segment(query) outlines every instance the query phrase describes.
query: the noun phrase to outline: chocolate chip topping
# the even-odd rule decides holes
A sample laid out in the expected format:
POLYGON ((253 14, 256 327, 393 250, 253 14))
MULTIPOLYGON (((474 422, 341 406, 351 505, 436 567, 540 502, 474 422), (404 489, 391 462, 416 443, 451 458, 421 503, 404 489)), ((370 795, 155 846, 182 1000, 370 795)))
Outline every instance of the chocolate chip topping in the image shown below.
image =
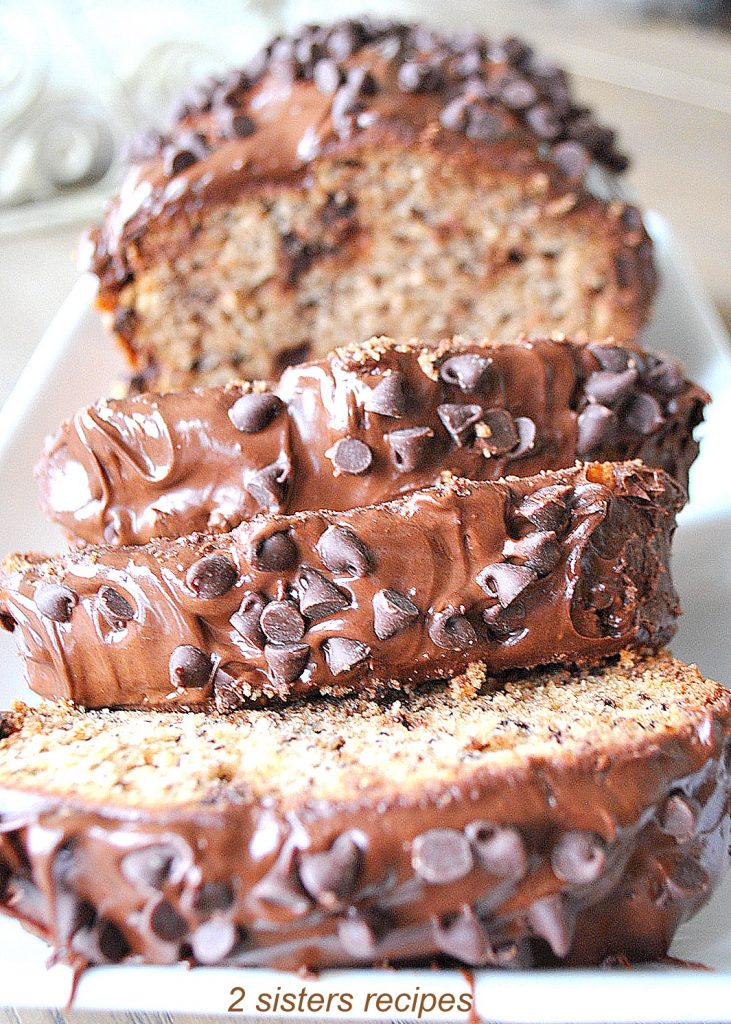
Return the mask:
POLYGON ((297 608, 290 601, 271 601, 264 609, 261 615, 260 624, 262 630, 268 641, 279 644, 300 641, 305 634, 305 622, 297 608))
POLYGON ((570 512, 567 505, 567 499, 571 493, 571 489, 568 485, 558 484, 539 489, 524 497, 516 507, 515 514, 530 522, 539 530, 560 533, 568 522, 570 512))
POLYGON ((368 471, 372 463, 372 453, 368 445, 356 438, 347 437, 338 440, 326 454, 332 461, 335 471, 355 475, 359 475, 368 471))
POLYGON ((358 959, 372 957, 376 951, 380 942, 388 930, 389 918, 383 911, 375 910, 370 908, 358 910, 351 908, 344 917, 339 918, 337 925, 338 937, 345 951, 350 955, 358 959))
POLYGON ((262 468, 248 471, 244 477, 244 487, 263 508, 273 511, 279 511, 282 507, 287 496, 289 483, 292 471, 288 460, 280 458, 278 461, 262 468))
POLYGON ((680 392, 685 385, 685 377, 683 368, 679 361, 668 357, 657 359, 654 365, 649 366, 643 376, 643 380, 646 385, 666 396, 674 396, 680 392))
POLYGON ((464 614, 453 608, 448 608, 433 614, 429 627, 429 636, 435 645, 446 650, 464 651, 477 644, 477 636, 473 626, 464 614))
POLYGON ((606 845, 600 837, 583 831, 571 831, 563 834, 556 843, 551 854, 551 865, 557 877, 568 882, 581 885, 594 881, 603 873, 606 863, 606 845))
POLYGON ((228 415, 235 427, 239 430, 246 433, 256 433, 263 430, 277 417, 284 407, 283 403, 275 394, 252 392, 241 396, 229 409, 228 415))
POLYGON ((316 570, 308 566, 303 566, 300 571, 298 579, 299 597, 299 605, 301 613, 310 620, 320 620, 350 607, 350 599, 347 594, 316 570))
POLYGON ((462 912, 433 922, 433 931, 436 944, 441 951, 471 966, 483 966, 493 961, 493 951, 487 931, 477 917, 472 907, 467 906, 462 912))
POLYGON ((210 679, 213 668, 211 658, 199 649, 191 645, 180 645, 174 649, 170 657, 169 666, 171 684, 177 688, 198 688, 206 686, 210 679))
POLYGON ((188 926, 186 921, 166 899, 161 899, 153 909, 150 916, 150 926, 153 932, 162 940, 172 942, 179 940, 188 932, 188 926))
POLYGON ((697 806, 681 793, 671 793, 662 806, 659 813, 659 823, 663 832, 675 838, 678 843, 684 843, 690 841, 694 836, 698 822, 698 813, 697 806))
POLYGON ((419 609, 409 598, 390 588, 376 592, 373 598, 374 622, 374 631, 377 637, 382 640, 388 639, 412 625, 419 618, 419 609))
POLYGON ((529 909, 527 917, 528 923, 536 935, 544 939, 558 958, 565 958, 569 951, 573 935, 573 923, 569 915, 565 900, 561 894, 554 894, 536 900, 529 909))
POLYGON ((237 934, 235 926, 232 921, 217 916, 199 925, 190 935, 191 949, 196 960, 202 964, 217 964, 224 960, 232 950, 237 940, 237 934))
POLYGON ((319 904, 330 909, 337 909, 354 894, 359 878, 363 861, 363 851, 360 844, 352 833, 344 833, 337 837, 329 850, 315 853, 305 853, 301 855, 299 863, 299 878, 304 888, 319 904))
POLYGON ((527 417, 518 416, 515 420, 515 425, 518 435, 518 442, 515 448, 510 452, 512 460, 518 459, 534 448, 537 436, 537 428, 535 422, 527 417))
POLYGON ((561 550, 554 531, 537 531, 517 540, 507 539, 503 547, 503 555, 507 558, 514 558, 521 564, 533 570, 540 576, 548 575, 556 566, 561 559, 561 550))
POLYGON ((37 608, 41 615, 59 623, 64 623, 70 620, 74 608, 78 601, 78 597, 69 587, 59 584, 40 584, 35 591, 34 600, 37 608))
POLYGON ((465 833, 471 844, 476 861, 485 870, 499 877, 519 879, 525 875, 528 869, 528 857, 523 839, 516 828, 498 825, 484 820, 477 820, 469 824, 465 829, 465 833))
POLYGON ((275 682, 290 684, 301 676, 308 663, 310 652, 309 645, 302 643, 289 643, 281 645, 267 644, 264 649, 264 655, 272 677, 275 682))
POLYGON ((475 437, 475 426, 482 417, 482 407, 475 404, 454 404, 446 403, 438 406, 437 412, 441 421, 455 443, 460 447, 469 444, 475 437))
POLYGON ((391 459, 396 468, 402 472, 412 472, 426 461, 429 449, 429 443, 434 436, 433 429, 426 427, 413 427, 391 431, 386 437, 391 450, 391 459))
POLYGON ((440 366, 439 375, 445 383, 458 386, 463 392, 473 392, 485 389, 491 359, 471 353, 464 353, 447 358, 440 366))
POLYGON ((407 397, 405 380, 402 373, 396 371, 388 374, 371 390, 364 403, 366 411, 375 413, 392 418, 402 418, 407 412, 407 397))
POLYGON ((491 454, 504 454, 515 448, 519 442, 519 436, 515 421, 509 412, 503 409, 491 409, 484 412, 482 416, 482 421, 488 430, 486 436, 480 435, 484 449, 491 454))
POLYGON ((625 399, 633 390, 638 378, 638 373, 633 367, 619 372, 608 370, 595 371, 588 378, 585 385, 585 394, 593 401, 607 406, 611 406, 625 399))
POLYGON ((128 882, 133 885, 142 885, 158 891, 162 890, 174 873, 176 863, 178 859, 178 854, 174 846, 165 844, 154 844, 139 849, 133 850, 123 856, 120 862, 121 873, 128 882))
POLYGON ((707 873, 697 861, 690 857, 683 856, 673 866, 666 879, 664 895, 672 901, 681 901, 698 896, 708 891, 711 882, 707 873))
POLYGON ((515 565, 508 563, 495 563, 482 569, 476 578, 476 582, 490 597, 497 598, 502 607, 506 608, 532 583, 537 579, 537 572, 527 565, 515 565))
POLYGON ((229 910, 235 903, 235 890, 229 881, 209 881, 203 883, 196 894, 194 902, 194 908, 198 914, 211 914, 216 912, 229 910))
POLYGON ((126 598, 111 586, 105 585, 99 591, 97 602, 97 609, 104 619, 115 629, 122 628, 126 623, 134 618, 134 609, 126 598))
POLYGON ((341 637, 332 637, 323 642, 322 649, 329 668, 334 676, 350 671, 369 657, 371 652, 369 646, 357 640, 341 637))
POLYGON ((251 557, 253 565, 260 570, 266 572, 279 572, 290 568, 297 562, 298 554, 296 544, 288 534, 282 531, 267 536, 256 543, 251 557))
POLYGON ((628 368, 629 364, 630 354, 628 350, 620 347, 603 344, 590 344, 588 349, 595 357, 603 370, 616 374, 620 374, 628 368))
POLYGON ((640 393, 632 400, 626 413, 626 422, 630 428, 645 436, 654 434, 665 421, 659 402, 652 395, 645 393, 640 393))
POLYGON ((350 529, 338 525, 334 525, 327 528, 317 542, 316 549, 324 565, 333 573, 345 573, 358 577, 363 577, 369 574, 372 559, 367 548, 359 538, 350 529))
POLYGON ((260 624, 261 616, 266 603, 259 594, 248 593, 243 598, 237 612, 232 615, 230 623, 237 633, 255 647, 261 649, 264 645, 264 636, 260 624))
POLYGON ((236 569, 228 557, 220 554, 207 555, 193 563, 186 575, 186 583, 199 599, 206 600, 213 599, 224 595, 230 591, 236 583, 237 575, 236 569))
POLYGON ((605 444, 616 433, 617 417, 612 410, 601 404, 589 404, 578 417, 577 454, 581 456, 587 456, 605 444))
POLYGON ((434 828, 416 837, 412 844, 412 865, 416 873, 429 884, 446 884, 461 879, 473 869, 473 857, 469 842, 463 833, 450 828, 434 828))

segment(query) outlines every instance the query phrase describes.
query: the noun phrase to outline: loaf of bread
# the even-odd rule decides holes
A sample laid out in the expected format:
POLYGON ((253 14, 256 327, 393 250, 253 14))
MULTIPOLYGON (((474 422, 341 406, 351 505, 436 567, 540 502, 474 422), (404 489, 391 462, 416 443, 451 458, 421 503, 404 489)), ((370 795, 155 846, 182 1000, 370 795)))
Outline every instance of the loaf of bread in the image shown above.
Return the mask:
POLYGON ((392 502, 343 512, 317 511, 288 516, 262 515, 224 535, 197 535, 135 547, 88 548, 64 557, 10 556, 0 570, 0 621, 19 630, 30 685, 45 697, 67 698, 85 707, 237 707, 243 704, 413 684, 458 673, 479 660, 492 672, 560 661, 588 663, 616 653, 624 647, 661 646, 673 635, 678 607, 669 572, 670 540, 684 493, 666 473, 633 463, 592 463, 528 478, 478 483, 455 478, 392 502))
POLYGON ((586 345, 562 338, 473 343, 458 339, 431 346, 421 342, 398 343, 384 338, 342 348, 320 362, 290 369, 272 386, 241 383, 184 392, 100 402, 81 410, 51 437, 36 472, 44 508, 73 541, 138 545, 156 537, 177 537, 194 532, 225 532, 260 512, 287 513, 325 508, 339 510, 382 502, 438 481, 445 471, 477 481, 572 466, 577 458, 607 461, 637 458, 666 470, 684 485, 698 446, 692 435, 708 395, 686 380, 678 362, 607 342, 586 345))
POLYGON ((0 905, 52 944, 58 956, 71 963, 192 963, 310 969, 354 964, 455 961, 474 966, 597 965, 610 956, 646 961, 666 954, 675 929, 705 902, 728 865, 730 694, 666 655, 646 659, 627 656, 590 673, 563 669, 518 676, 496 691, 482 672, 407 696, 393 693, 379 701, 348 699, 226 716, 124 711, 82 713, 61 705, 19 706, 0 723, 0 905))
POLYGON ((491 41, 473 34, 449 38, 422 27, 366 19, 304 29, 275 40, 244 69, 200 86, 181 105, 169 134, 142 139, 130 174, 99 228, 91 232, 85 258, 100 281, 99 305, 129 355, 143 389, 163 390, 242 377, 270 379, 289 363, 319 358, 347 338, 362 339, 378 334, 436 340, 456 334, 509 340, 521 332, 562 331, 631 341, 648 317, 655 284, 651 245, 638 210, 617 199, 612 177, 627 164, 607 130, 573 97, 566 74, 517 40, 491 41))

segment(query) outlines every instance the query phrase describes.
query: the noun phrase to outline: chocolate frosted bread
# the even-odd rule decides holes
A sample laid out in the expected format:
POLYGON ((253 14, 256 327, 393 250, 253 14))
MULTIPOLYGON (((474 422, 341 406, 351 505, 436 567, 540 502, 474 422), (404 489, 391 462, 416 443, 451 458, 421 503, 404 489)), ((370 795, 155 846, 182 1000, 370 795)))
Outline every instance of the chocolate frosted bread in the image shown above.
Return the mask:
POLYGON ((612 196, 614 176, 627 162, 614 146, 614 134, 575 101, 566 74, 514 38, 496 42, 474 34, 446 37, 422 27, 367 19, 302 29, 294 36, 277 38, 244 69, 198 86, 180 107, 169 134, 141 139, 136 161, 102 225, 90 234, 87 261, 100 280, 99 305, 149 391, 277 375, 285 364, 323 356, 343 340, 380 334, 437 339, 457 333, 511 339, 521 332, 562 331, 631 341, 648 316, 655 283, 651 244, 638 211, 612 196))
POLYGON ((340 512, 322 511, 285 516, 263 515, 225 535, 198 535, 136 547, 91 548, 64 557, 10 556, 0 575, 0 617, 9 628, 18 627, 30 685, 43 696, 69 698, 82 706, 162 706, 235 708, 249 702, 286 701, 299 696, 377 690, 392 683, 405 686, 463 671, 471 662, 484 662, 490 672, 559 661, 592 662, 627 647, 660 646, 672 636, 678 607, 668 568, 670 539, 685 493, 668 475, 635 463, 594 463, 524 479, 477 483, 455 478, 389 503, 340 512))
POLYGON ((436 345, 379 339, 337 350, 325 360, 287 370, 274 386, 245 384, 101 402, 80 411, 50 438, 37 472, 44 509, 73 538, 92 543, 141 544, 155 537, 176 537, 193 532, 224 532, 261 512, 287 513, 325 508, 337 510, 378 503, 438 481, 445 470, 476 481, 513 474, 521 476, 573 465, 577 458, 606 460, 636 458, 665 469, 684 485, 698 448, 693 436, 708 395, 687 380, 676 361, 625 348, 609 341, 589 345, 559 338, 474 343, 458 339, 436 345))
POLYGON ((252 710, 231 716, 123 711, 81 713, 60 705, 14 709, 0 726, 0 905, 52 944, 60 957, 74 963, 175 962, 296 969, 391 962, 429 963, 441 957, 475 966, 596 965, 612 955, 647 961, 666 954, 675 929, 704 903, 728 866, 731 699, 726 690, 666 655, 645 659, 625 657, 588 673, 559 669, 517 677, 496 691, 482 672, 407 696, 392 693, 378 702, 352 698, 276 710, 252 710))

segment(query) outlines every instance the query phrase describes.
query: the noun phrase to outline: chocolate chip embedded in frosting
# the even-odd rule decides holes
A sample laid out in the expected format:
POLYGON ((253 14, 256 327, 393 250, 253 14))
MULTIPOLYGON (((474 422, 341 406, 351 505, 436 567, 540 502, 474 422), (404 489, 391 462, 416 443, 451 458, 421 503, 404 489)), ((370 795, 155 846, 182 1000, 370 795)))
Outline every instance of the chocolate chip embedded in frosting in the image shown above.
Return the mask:
POLYGON ((199 649, 192 645, 180 645, 173 650, 169 660, 169 671, 171 683, 175 688, 201 688, 207 685, 210 679, 213 668, 212 659, 199 649))
POLYGON ((300 571, 297 582, 299 591, 299 605, 301 613, 310 620, 319 620, 327 617, 350 606, 350 597, 316 570, 308 566, 303 566, 300 571))
POLYGON ((235 567, 229 558, 221 554, 214 554, 203 557, 191 565, 186 575, 186 583, 199 599, 208 600, 222 596, 232 589, 237 579, 237 573, 235 567))
POLYGON ((605 406, 597 403, 590 403, 581 413, 578 418, 577 449, 577 454, 581 456, 587 455, 594 451, 600 446, 605 445, 615 433, 617 421, 615 413, 605 406))
POLYGON ((515 827, 498 825, 484 820, 476 820, 466 826, 465 833, 471 844, 475 858, 483 869, 496 876, 517 880, 523 877, 528 869, 528 857, 523 839, 515 827))
POLYGON ((572 488, 568 485, 558 484, 539 489, 531 494, 527 494, 518 504, 515 509, 515 514, 525 519, 540 530, 554 531, 559 534, 569 521, 570 512, 566 502, 572 493, 572 488))
POLYGON ((38 586, 35 592, 34 599, 35 604, 41 615, 59 623, 64 623, 70 620, 73 609, 78 602, 78 597, 73 590, 66 586, 61 584, 46 583, 38 586))
POLYGON ((301 676, 308 663, 311 648, 305 643, 288 643, 281 645, 267 644, 264 649, 264 655, 272 677, 274 681, 288 684, 293 682, 301 676))
POLYGON ((340 439, 326 452, 326 456, 332 460, 335 471, 355 475, 359 475, 369 470, 372 463, 372 452, 368 445, 356 438, 345 437, 340 439))
POLYGON ((285 532, 280 531, 263 538, 255 543, 251 558, 252 563, 255 568, 265 572, 279 572, 290 568, 296 563, 298 556, 297 547, 293 539, 285 532))
POLYGON ((645 436, 655 433, 665 421, 661 408, 657 400, 651 394, 643 393, 636 396, 629 405, 625 414, 626 423, 632 429, 645 436))
POLYGON ((184 171, 206 157, 208 150, 204 137, 197 133, 190 132, 179 135, 175 143, 164 147, 164 171, 169 176, 174 176, 184 171))
POLYGON ((341 637, 332 637, 323 642, 322 649, 330 671, 336 676, 349 671, 367 659, 371 653, 368 645, 353 639, 341 637))
POLYGON ((460 448, 474 440, 475 433, 474 428, 482 416, 482 408, 475 404, 456 404, 446 403, 437 406, 437 412, 442 423, 454 441, 460 448))
POLYGON ((153 909, 150 916, 150 926, 155 935, 164 941, 173 942, 182 938, 188 932, 188 926, 186 921, 175 909, 167 899, 161 899, 153 909))
POLYGON ((198 926, 190 935, 189 940, 195 960, 202 964, 211 965, 219 963, 226 958, 236 944, 237 938, 236 928, 232 921, 221 917, 214 917, 198 926))
POLYGON ((120 870, 125 879, 133 885, 143 885, 158 891, 162 890, 167 883, 178 873, 176 868, 180 863, 179 853, 172 845, 164 844, 155 844, 138 849, 133 850, 123 856, 120 862, 120 870))
POLYGON ((134 618, 134 609, 128 600, 113 587, 106 585, 99 590, 97 602, 98 611, 112 628, 119 629, 127 622, 134 618))
POLYGON ((372 909, 359 909, 351 908, 346 915, 339 920, 337 924, 338 936, 345 951, 350 955, 357 958, 372 958, 379 944, 387 932, 391 923, 390 916, 383 911, 372 909))
POLYGON ((595 371, 590 374, 584 386, 586 396, 593 401, 607 406, 611 406, 625 399, 633 390, 638 378, 637 372, 633 367, 620 372, 605 370, 595 371))
POLYGON ((280 511, 287 496, 289 482, 292 472, 289 460, 284 457, 262 468, 247 471, 244 476, 244 487, 259 504, 264 508, 271 511, 280 511))
POLYGON ((663 357, 647 369, 643 375, 643 380, 646 385, 668 396, 677 395, 685 387, 685 378, 682 364, 677 360, 667 357, 663 357))
POLYGON ((261 393, 253 392, 241 396, 231 407, 228 411, 228 416, 235 427, 239 430, 246 433, 257 433, 268 427, 284 408, 284 403, 275 395, 267 392, 261 393))
POLYGON ((419 614, 419 609, 408 597, 391 588, 378 591, 373 598, 374 620, 374 632, 379 639, 386 640, 401 632, 417 621, 419 614))
POLYGON ((485 411, 482 416, 482 421, 487 429, 487 436, 480 435, 482 447, 491 454, 504 454, 512 450, 518 445, 519 437, 514 419, 508 411, 503 409, 491 409, 485 411))
POLYGON ((416 469, 424 462, 428 449, 430 440, 434 437, 434 431, 430 428, 424 426, 407 428, 393 431, 386 435, 387 441, 391 450, 391 459, 396 468, 402 472, 410 472, 416 469))
POLYGON ((502 607, 505 608, 532 583, 537 579, 537 573, 526 565, 515 565, 508 563, 494 563, 483 568, 476 578, 478 585, 491 597, 496 597, 502 607))
POLYGON ((493 961, 494 955, 487 931, 477 917, 472 907, 467 906, 458 914, 433 920, 433 933, 435 943, 440 951, 471 966, 484 966, 493 961))
POLYGON ((537 435, 537 428, 535 423, 531 418, 519 416, 515 418, 515 425, 518 435, 518 442, 514 449, 511 450, 510 455, 511 459, 516 459, 521 457, 534 448, 537 435))
POLYGON ((674 901, 686 900, 700 895, 708 891, 710 884, 709 876, 703 867, 695 860, 690 857, 682 857, 674 866, 666 879, 664 896, 674 901))
POLYGON ((253 118, 239 110, 225 106, 219 108, 216 112, 216 123, 221 134, 225 139, 248 138, 256 132, 256 123, 253 118))
POLYGON ((698 821, 698 810, 695 801, 691 801, 680 792, 670 794, 659 811, 658 818, 660 826, 663 832, 675 838, 678 843, 683 843, 689 841, 695 833, 698 821))
POLYGON ((230 623, 237 633, 254 646, 260 649, 264 647, 264 637, 260 625, 260 619, 266 603, 260 595, 255 593, 248 593, 243 598, 237 612, 231 616, 230 623))
POLYGON ((322 58, 314 65, 313 72, 313 80, 318 90, 324 94, 329 95, 333 95, 343 83, 344 79, 343 73, 335 61, 328 58, 322 58))
POLYGON ((363 849, 352 833, 346 832, 336 838, 329 850, 313 853, 304 853, 300 856, 298 873, 301 884, 317 903, 330 909, 339 908, 354 894, 362 867, 363 859, 363 849))
POLYGON ((562 958, 566 957, 570 949, 573 936, 573 923, 569 915, 565 900, 561 894, 553 894, 536 900, 531 906, 527 915, 527 920, 534 934, 544 939, 557 957, 562 958))
POLYGON ((407 408, 407 397, 404 376, 398 371, 393 371, 385 376, 368 394, 364 402, 364 407, 366 411, 393 418, 400 418, 405 415, 407 408))
POLYGON ((508 539, 504 544, 502 553, 507 558, 515 558, 522 564, 534 570, 540 576, 548 575, 557 565, 561 556, 561 551, 554 531, 536 531, 518 540, 508 539))
POLYGON ((372 558, 366 546, 351 529, 337 525, 332 525, 326 529, 317 542, 316 549, 324 565, 333 573, 346 573, 359 577, 365 577, 370 571, 372 558))
POLYGON ((297 608, 290 601, 271 601, 263 610, 260 619, 260 626, 265 636, 270 642, 278 644, 299 641, 305 635, 305 622, 297 608))
POLYGON ((472 353, 462 353, 448 358, 440 365, 439 374, 444 383, 457 386, 464 392, 472 392, 484 389, 487 381, 488 372, 492 359, 472 353))
POLYGON ((222 881, 206 881, 200 887, 194 899, 194 910, 200 914, 211 914, 218 911, 224 911, 229 909, 235 904, 235 894, 234 889, 230 882, 222 881))
POLYGON ((611 372, 615 374, 620 374, 628 368, 630 357, 628 350, 620 347, 597 344, 592 344, 586 347, 595 357, 603 370, 611 372))
POLYGON ((477 636, 473 626, 464 614, 453 608, 448 608, 434 614, 429 627, 429 635, 436 646, 449 650, 464 651, 477 644, 477 636))
POLYGON ((434 828, 416 837, 412 844, 411 855, 412 865, 416 873, 423 879, 432 884, 445 884, 456 881, 466 876, 473 868, 473 856, 469 841, 462 832, 447 828, 434 828))
POLYGON ((584 831, 575 830, 564 833, 558 840, 551 853, 551 865, 556 876, 564 881, 575 884, 588 884, 601 876, 606 866, 606 845, 600 837, 584 831))

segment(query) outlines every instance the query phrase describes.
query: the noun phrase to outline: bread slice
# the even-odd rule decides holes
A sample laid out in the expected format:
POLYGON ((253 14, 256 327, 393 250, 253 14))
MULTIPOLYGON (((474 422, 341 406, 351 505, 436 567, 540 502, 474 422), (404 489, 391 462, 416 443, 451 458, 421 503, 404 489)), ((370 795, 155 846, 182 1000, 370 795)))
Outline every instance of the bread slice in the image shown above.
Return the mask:
POLYGON ((280 513, 326 508, 340 510, 384 501, 438 481, 444 470, 477 481, 571 466, 578 457, 605 460, 637 458, 666 470, 684 485, 698 446, 692 435, 708 395, 686 380, 677 361, 629 349, 608 341, 588 345, 558 337, 507 342, 453 340, 434 345, 381 338, 339 349, 320 362, 288 370, 274 386, 246 384, 101 402, 81 410, 49 439, 37 473, 44 509, 72 538, 91 543, 140 544, 156 537, 175 537, 197 531, 224 532, 262 511, 280 513))
POLYGON ((84 706, 240 706, 249 702, 290 700, 298 696, 378 688, 397 680, 404 686, 460 672, 479 660, 492 672, 559 661, 590 662, 632 646, 662 646, 673 634, 678 605, 669 572, 670 539, 685 493, 665 473, 632 463, 593 463, 522 479, 477 483, 455 478, 393 502, 341 512, 318 511, 286 516, 261 516, 221 536, 198 535, 131 548, 90 548, 64 557, 10 556, 0 573, 0 614, 8 627, 18 626, 30 685, 44 696, 68 698, 84 706))
POLYGON ((346 339, 385 334, 434 340, 457 333, 501 338, 555 330, 630 341, 648 318, 655 282, 651 245, 638 210, 615 198, 614 174, 627 164, 613 138, 572 95, 567 75, 517 40, 490 41, 473 34, 455 39, 415 26, 365 20, 310 28, 274 41, 244 70, 202 85, 182 104, 169 134, 144 138, 126 181, 101 226, 91 233, 87 259, 100 281, 99 305, 148 389, 161 390, 239 378, 272 378, 288 363, 319 358, 346 339))
POLYGON ((676 927, 704 904, 728 865, 728 777, 731 698, 724 688, 664 654, 650 659, 627 655, 590 672, 562 669, 517 676, 497 691, 482 672, 407 696, 393 692, 378 702, 359 698, 220 716, 120 711, 82 713, 56 703, 33 710, 20 705, 4 717, 0 747, 0 901, 3 909, 48 939, 64 959, 106 964, 125 960, 308 968, 389 962, 429 962, 445 956, 473 966, 597 965, 610 955, 646 960, 665 955, 676 927))

